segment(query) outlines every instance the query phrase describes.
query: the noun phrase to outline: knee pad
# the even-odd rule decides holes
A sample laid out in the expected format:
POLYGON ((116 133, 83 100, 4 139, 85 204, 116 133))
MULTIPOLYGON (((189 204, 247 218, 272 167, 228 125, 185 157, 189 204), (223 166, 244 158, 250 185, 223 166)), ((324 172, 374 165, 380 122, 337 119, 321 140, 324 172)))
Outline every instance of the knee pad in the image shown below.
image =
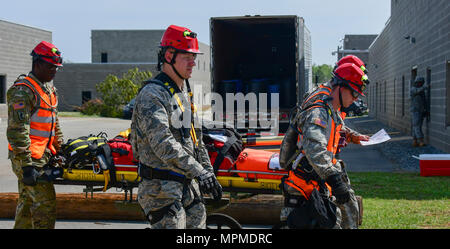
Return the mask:
POLYGON ((177 201, 175 201, 175 202, 160 209, 154 211, 150 211, 147 215, 147 219, 149 220, 151 225, 152 225, 162 220, 165 215, 176 216, 177 213, 181 210, 182 206, 181 202, 177 201), (150 214, 152 218, 150 220, 149 216, 150 214))

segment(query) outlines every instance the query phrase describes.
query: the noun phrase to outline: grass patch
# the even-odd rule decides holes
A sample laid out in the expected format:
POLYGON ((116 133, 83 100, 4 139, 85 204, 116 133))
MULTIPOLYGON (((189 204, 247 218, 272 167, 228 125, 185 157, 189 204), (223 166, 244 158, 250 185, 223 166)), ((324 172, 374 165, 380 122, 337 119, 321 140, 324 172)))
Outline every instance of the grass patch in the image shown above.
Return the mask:
POLYGON ((92 117, 90 118, 95 117, 93 118, 97 117, 101 117, 98 115, 87 115, 80 112, 58 112, 58 116, 61 117, 92 117))
POLYGON ((403 229, 442 228, 450 229, 450 177, 422 177, 417 173, 354 172, 350 172, 349 176, 351 180, 352 186, 356 194, 363 197, 363 223, 361 228, 372 229, 403 229))

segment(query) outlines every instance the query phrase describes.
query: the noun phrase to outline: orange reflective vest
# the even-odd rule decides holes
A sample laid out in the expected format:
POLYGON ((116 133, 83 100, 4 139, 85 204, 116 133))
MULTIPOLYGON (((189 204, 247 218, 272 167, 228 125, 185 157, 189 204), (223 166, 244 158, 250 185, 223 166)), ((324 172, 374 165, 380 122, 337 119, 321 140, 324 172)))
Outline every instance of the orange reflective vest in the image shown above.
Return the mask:
MULTIPOLYGON (((44 92, 39 84, 30 77, 25 77, 24 81, 13 84, 16 85, 23 85, 29 87, 34 93, 36 106, 35 110, 30 119, 30 130, 29 134, 31 142, 30 149, 32 158, 39 159, 42 157, 46 148, 50 150, 52 154, 56 154, 56 150, 53 145, 55 134, 56 112, 58 101, 55 92, 51 93, 50 96, 44 92)), ((8 147, 12 152, 12 147, 8 143, 8 147)))
MULTIPOLYGON (((334 164, 338 161, 334 157, 337 151, 339 142, 340 135, 340 131, 342 127, 342 124, 336 125, 336 124, 332 117, 327 124, 326 132, 327 131, 326 136, 328 140, 327 146, 327 150, 332 153, 333 157, 332 162, 334 164)), ((326 86, 322 85, 319 87, 319 91, 307 98, 307 100, 303 102, 306 103, 310 100, 315 96, 321 94, 329 96, 331 92, 331 88, 326 86)), ((318 99, 305 109, 305 111, 310 110, 314 108, 323 108, 323 99, 318 99)), ((340 115, 343 120, 346 116, 345 113, 341 113, 340 115)), ((331 110, 327 109, 329 115, 332 116, 331 110)), ((304 138, 300 135, 299 139, 301 140, 304 138)), ((300 133, 301 135, 301 130, 300 133)))
MULTIPOLYGON (((307 181, 298 176, 291 170, 288 176, 284 182, 288 185, 296 189, 308 200, 314 188, 319 189, 319 186, 317 182, 312 180, 307 181)), ((332 163, 336 164, 338 160, 334 157, 337 152, 342 124, 336 125, 336 124, 332 117, 327 124, 326 132, 326 136, 328 140, 327 147, 327 151, 332 152, 332 163)), ((306 108, 304 111, 310 110, 314 108, 323 108, 324 101, 320 98, 308 106, 303 106, 316 96, 320 94, 329 96, 331 93, 331 88, 321 85, 318 91, 307 98, 303 103, 302 108, 306 108)), ((301 145, 303 139, 303 135, 299 135, 298 141, 301 145)), ((328 114, 332 116, 331 110, 327 109, 328 114)), ((344 119, 345 118, 345 114, 341 113, 341 118, 344 119)), ((329 189, 331 194, 331 188, 326 184, 327 188, 329 189)), ((303 134, 301 130, 299 130, 299 134, 303 134)), ((302 152, 305 156, 305 153, 302 149, 302 152)))

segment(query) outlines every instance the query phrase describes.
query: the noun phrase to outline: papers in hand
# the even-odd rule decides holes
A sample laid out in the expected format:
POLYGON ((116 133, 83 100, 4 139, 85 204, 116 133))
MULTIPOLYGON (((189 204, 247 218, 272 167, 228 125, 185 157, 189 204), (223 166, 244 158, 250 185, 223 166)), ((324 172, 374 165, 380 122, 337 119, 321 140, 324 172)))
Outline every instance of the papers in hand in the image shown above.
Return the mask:
POLYGON ((369 141, 361 141, 360 144, 364 146, 376 144, 382 143, 391 139, 391 138, 386 132, 384 129, 382 129, 376 133, 372 136, 370 137, 369 141))

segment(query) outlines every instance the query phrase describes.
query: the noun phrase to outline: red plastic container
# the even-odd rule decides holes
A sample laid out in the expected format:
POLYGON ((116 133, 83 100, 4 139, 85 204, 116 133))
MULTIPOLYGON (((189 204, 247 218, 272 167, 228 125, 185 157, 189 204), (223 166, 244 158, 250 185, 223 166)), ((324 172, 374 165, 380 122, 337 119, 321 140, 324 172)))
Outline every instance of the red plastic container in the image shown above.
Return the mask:
POLYGON ((423 176, 450 176, 450 154, 420 154, 419 158, 420 162, 419 164, 420 168, 420 175, 423 176))

